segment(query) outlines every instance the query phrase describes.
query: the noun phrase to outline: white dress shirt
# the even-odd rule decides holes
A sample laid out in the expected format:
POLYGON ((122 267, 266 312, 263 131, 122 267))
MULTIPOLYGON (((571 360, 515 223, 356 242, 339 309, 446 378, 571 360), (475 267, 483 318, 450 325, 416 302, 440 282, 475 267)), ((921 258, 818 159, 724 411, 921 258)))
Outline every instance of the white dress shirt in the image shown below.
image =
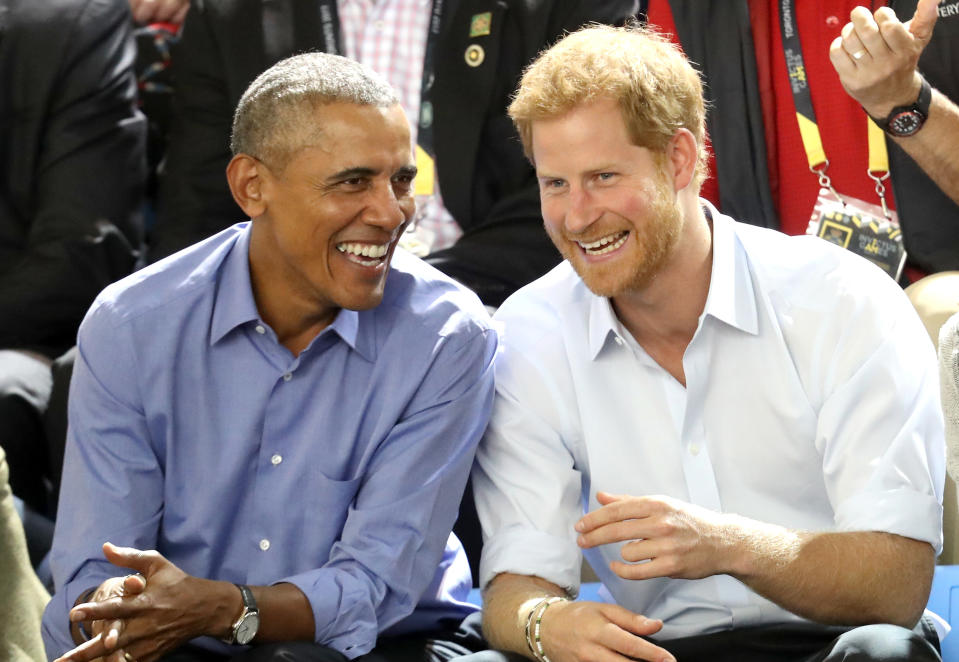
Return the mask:
MULTIPOLYGON (((684 354, 685 388, 648 356, 616 319, 608 300, 592 294, 566 261, 507 300, 495 316, 502 326, 493 417, 474 464, 474 489, 486 539, 481 566, 482 586, 502 571, 540 577, 577 592, 581 558, 572 524, 585 512, 597 508, 596 491, 637 495, 667 495, 717 511, 733 513, 799 530, 885 531, 929 542, 940 552, 944 453, 936 358, 920 320, 897 284, 871 263, 815 237, 794 237, 738 223, 707 206, 713 220, 713 262, 709 293, 698 328, 684 354)), ((694 581, 663 578, 639 581, 622 580, 608 569, 623 545, 613 544, 583 552, 613 600, 631 610, 664 621, 662 639, 799 619, 725 574, 694 581)))

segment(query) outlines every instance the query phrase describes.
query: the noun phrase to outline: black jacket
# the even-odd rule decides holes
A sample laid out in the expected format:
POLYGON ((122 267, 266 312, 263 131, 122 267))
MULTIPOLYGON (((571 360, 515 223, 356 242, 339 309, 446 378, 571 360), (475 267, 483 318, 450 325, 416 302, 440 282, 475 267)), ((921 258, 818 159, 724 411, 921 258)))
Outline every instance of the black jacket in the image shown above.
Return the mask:
POLYGON ((135 106, 134 53, 127 0, 0 0, 0 348, 34 349, 55 357, 74 344, 78 325, 99 290, 132 270, 140 241, 140 208, 145 170, 145 121, 135 106))

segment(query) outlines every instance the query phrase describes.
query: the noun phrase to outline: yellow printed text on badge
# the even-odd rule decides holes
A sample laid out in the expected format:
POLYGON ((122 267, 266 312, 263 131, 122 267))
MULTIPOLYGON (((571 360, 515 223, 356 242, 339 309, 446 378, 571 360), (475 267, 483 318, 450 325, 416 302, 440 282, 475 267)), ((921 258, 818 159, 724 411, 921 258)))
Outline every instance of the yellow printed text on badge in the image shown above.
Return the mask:
POLYGON ((485 12, 483 13, 473 15, 471 19, 469 37, 471 38, 490 35, 491 29, 492 12, 485 12))

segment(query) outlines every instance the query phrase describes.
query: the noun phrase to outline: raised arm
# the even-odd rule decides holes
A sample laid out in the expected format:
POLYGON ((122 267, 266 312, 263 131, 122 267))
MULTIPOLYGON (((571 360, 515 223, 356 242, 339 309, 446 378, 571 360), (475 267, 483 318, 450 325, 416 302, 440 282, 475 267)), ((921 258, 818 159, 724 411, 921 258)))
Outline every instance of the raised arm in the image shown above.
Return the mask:
MULTIPOLYGON (((917 67, 920 55, 932 37, 937 15, 938 0, 920 0, 913 18, 905 23, 900 22, 890 8, 882 7, 872 14, 865 7, 857 7, 851 14, 851 20, 830 47, 830 58, 846 91, 875 119, 885 119, 895 107, 910 105, 919 98, 922 79, 917 67)), ((912 136, 892 138, 951 199, 959 205, 959 106, 933 87, 928 117, 922 128, 912 136)))

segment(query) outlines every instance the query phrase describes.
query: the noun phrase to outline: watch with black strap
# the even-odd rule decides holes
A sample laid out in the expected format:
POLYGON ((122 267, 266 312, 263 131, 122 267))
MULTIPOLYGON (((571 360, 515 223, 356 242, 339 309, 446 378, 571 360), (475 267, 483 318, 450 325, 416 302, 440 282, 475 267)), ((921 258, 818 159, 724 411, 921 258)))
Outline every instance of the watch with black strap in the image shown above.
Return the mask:
POLYGON ((931 85, 921 76, 921 88, 917 99, 913 104, 895 107, 883 120, 870 116, 880 128, 893 137, 906 137, 911 136, 918 132, 928 117, 932 96, 931 85))
POLYGON ((235 584, 241 593, 244 608, 238 619, 233 624, 230 636, 224 639, 225 643, 245 645, 250 643, 256 635, 259 625, 259 615, 257 605, 252 592, 249 587, 245 585, 235 584))

